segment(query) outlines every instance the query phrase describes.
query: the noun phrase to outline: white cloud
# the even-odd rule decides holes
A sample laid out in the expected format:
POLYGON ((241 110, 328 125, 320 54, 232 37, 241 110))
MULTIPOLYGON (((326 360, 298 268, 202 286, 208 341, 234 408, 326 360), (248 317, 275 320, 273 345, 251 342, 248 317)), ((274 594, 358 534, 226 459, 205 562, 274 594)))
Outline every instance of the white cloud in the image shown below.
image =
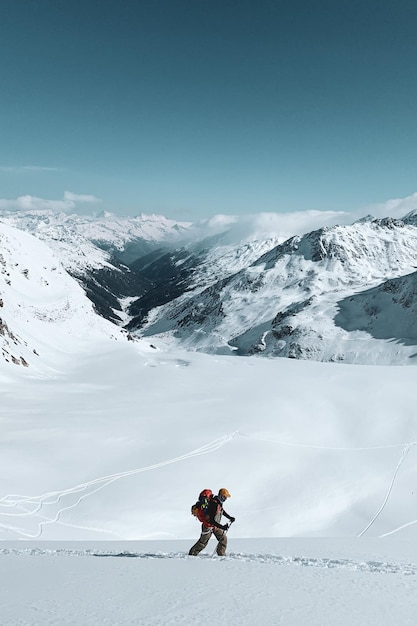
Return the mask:
POLYGON ((65 191, 64 194, 64 200, 69 202, 82 203, 95 203, 100 202, 100 200, 94 196, 90 194, 75 194, 69 191, 65 191))
POLYGON ((12 211, 46 210, 61 211, 65 212, 77 209, 78 204, 85 203, 95 204, 101 201, 93 195, 75 194, 66 190, 62 199, 46 199, 35 196, 29 195, 20 196, 15 199, 0 199, 0 209, 12 211))
POLYGON ((314 210, 279 213, 261 213, 249 215, 225 215, 219 214, 201 222, 196 226, 200 229, 206 229, 208 236, 227 231, 227 241, 232 243, 242 240, 249 240, 257 238, 277 237, 284 240, 294 235, 302 235, 313 230, 326 226, 330 227, 339 224, 350 224, 367 215, 371 215, 377 218, 391 217, 401 219, 409 212, 417 209, 417 192, 405 198, 391 199, 383 203, 366 206, 352 212, 314 210))
POLYGON ((398 218, 401 219, 409 212, 417 209, 417 191, 411 195, 404 198, 391 199, 383 203, 379 203, 371 205, 362 210, 360 217, 364 215, 369 214, 379 218, 388 217, 398 218))
POLYGON ((45 166, 31 165, 26 165, 22 166, 0 166, 0 172, 7 173, 17 174, 21 173, 38 172, 53 172, 62 171, 62 168, 45 166))
POLYGON ((281 213, 262 213, 238 216, 234 215, 216 215, 209 219, 201 222, 197 227, 208 230, 207 235, 213 235, 227 231, 227 241, 231 243, 243 240, 249 240, 261 238, 277 237, 283 240, 297 234, 303 234, 322 227, 351 222, 353 217, 348 213, 333 211, 326 211, 311 210, 304 211, 281 213))

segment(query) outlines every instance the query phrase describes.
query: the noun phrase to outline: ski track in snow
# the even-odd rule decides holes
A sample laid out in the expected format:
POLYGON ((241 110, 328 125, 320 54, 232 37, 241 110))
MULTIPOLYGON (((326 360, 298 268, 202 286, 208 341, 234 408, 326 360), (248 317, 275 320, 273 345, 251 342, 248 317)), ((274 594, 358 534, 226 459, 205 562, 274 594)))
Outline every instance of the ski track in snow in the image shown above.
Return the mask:
POLYGON ((358 537, 362 537, 373 524, 382 512, 386 505, 393 488, 396 478, 400 468, 406 457, 412 445, 414 445, 414 442, 405 446, 392 478, 387 492, 383 502, 378 510, 370 521, 363 529, 358 535, 358 537))
MULTIPOLYGON (((0 524, 5 531, 13 531, 25 538, 32 539, 41 537, 45 525, 61 522, 60 518, 64 512, 77 507, 81 502, 119 479, 136 474, 156 469, 197 456, 207 454, 218 449, 238 436, 283 446, 334 451, 360 451, 379 450, 402 447, 402 453, 390 482, 387 492, 381 505, 368 523, 356 536, 361 537, 368 531, 385 508, 394 486, 399 470, 411 448, 416 445, 417 441, 379 446, 355 447, 340 447, 322 446, 288 442, 262 438, 236 431, 225 435, 188 453, 178 457, 152 465, 106 476, 100 477, 61 491, 48 492, 39 496, 24 496, 16 494, 10 494, 0 499, 0 507, 7 508, 16 508, 23 512, 11 512, 0 511, 0 516, 13 517, 42 517, 43 521, 38 522, 38 529, 36 533, 30 533, 21 528, 11 525, 0 524), (59 509, 52 518, 40 514, 43 507, 59 503, 63 497, 83 492, 96 485, 100 485, 82 495, 73 503, 59 509), (25 507, 32 504, 36 506, 33 510, 29 510, 25 507)), ((416 523, 417 519, 406 523, 397 528, 385 533, 381 537, 388 536, 416 523)), ((68 527, 73 525, 67 522, 68 527)))
POLYGON ((58 522, 63 512, 76 508, 81 502, 117 480, 129 476, 156 469, 191 458, 213 452, 235 438, 240 433, 234 432, 225 435, 193 451, 178 457, 152 465, 98 478, 92 480, 61 491, 48 492, 39 496, 26 496, 15 494, 9 494, 0 499, 0 507, 15 507, 24 511, 20 513, 15 512, 11 513, 0 511, 0 516, 19 517, 39 516, 43 506, 53 505, 58 503, 65 496, 80 493, 95 485, 99 486, 79 497, 76 502, 59 509, 54 516, 38 523, 38 529, 35 534, 27 532, 23 529, 13 526, 0 524, 0 527, 7 531, 13 531, 26 538, 39 538, 42 534, 43 526, 58 522), (24 507, 31 504, 35 505, 34 510, 28 510, 24 507))
MULTIPOLYGON (((402 453, 391 479, 387 492, 381 505, 377 511, 368 523, 357 535, 360 538, 368 531, 383 511, 388 501, 393 489, 397 476, 402 465, 411 448, 417 444, 417 441, 412 441, 408 443, 393 444, 381 446, 353 447, 336 447, 312 445, 280 441, 256 437, 249 437, 253 439, 282 446, 311 449, 334 451, 362 451, 379 450, 402 447, 402 453)), ((397 528, 383 534, 379 537, 385 537, 396 533, 404 528, 408 527, 417 523, 417 519, 404 524, 397 528)), ((248 436, 241 433, 244 436, 248 436)))
POLYGON ((208 560, 235 561, 284 566, 293 566, 310 567, 324 569, 340 569, 361 572, 369 572, 377 574, 388 574, 417 575, 417 563, 401 563, 377 561, 364 561, 344 559, 317 558, 298 556, 286 556, 267 554, 254 554, 238 552, 221 557, 202 554, 197 557, 191 557, 185 552, 147 552, 84 550, 27 548, 17 549, 13 548, 1 548, 0 556, 10 555, 14 556, 55 557, 90 557, 113 558, 160 559, 166 560, 170 559, 193 560, 198 559, 208 560))

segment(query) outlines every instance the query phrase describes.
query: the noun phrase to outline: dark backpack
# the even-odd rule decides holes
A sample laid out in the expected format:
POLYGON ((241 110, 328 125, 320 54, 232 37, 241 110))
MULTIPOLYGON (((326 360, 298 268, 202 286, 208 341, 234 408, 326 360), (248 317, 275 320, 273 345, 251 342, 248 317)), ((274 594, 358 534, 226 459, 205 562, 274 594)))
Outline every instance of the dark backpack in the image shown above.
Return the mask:
POLYGON ((191 507, 191 512, 200 522, 204 523, 208 523, 207 514, 207 508, 209 504, 210 500, 213 496, 213 492, 209 489, 205 489, 200 493, 198 501, 191 507))

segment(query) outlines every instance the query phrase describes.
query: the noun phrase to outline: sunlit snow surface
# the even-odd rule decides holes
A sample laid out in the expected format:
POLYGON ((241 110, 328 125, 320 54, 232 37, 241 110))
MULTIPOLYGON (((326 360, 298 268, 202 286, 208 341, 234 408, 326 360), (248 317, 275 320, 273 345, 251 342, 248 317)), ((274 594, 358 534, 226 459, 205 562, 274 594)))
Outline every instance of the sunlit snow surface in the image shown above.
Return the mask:
POLYGON ((58 378, 31 379, 26 369, 3 383, 1 459, 1 558, 0 621, 5 624, 195 624, 195 614, 208 612, 218 624, 271 624, 414 624, 417 605, 416 587, 417 557, 415 545, 416 522, 413 368, 366 367, 183 354, 166 352, 128 342, 114 344, 111 350, 79 355, 71 370, 58 378), (229 533, 229 547, 226 559, 212 558, 214 539, 200 558, 186 556, 200 529, 188 511, 200 488, 224 486, 233 494, 226 509, 237 518, 229 533), (165 541, 96 544, 96 539, 172 539, 165 541), (12 542, 33 537, 57 540, 52 543, 12 542), (83 545, 63 542, 68 539, 86 540, 83 545), (321 539, 316 536, 337 535, 332 539, 321 539), (395 531, 386 538, 371 539, 395 531))
POLYGON ((409 523, 400 535, 414 537, 417 531, 415 418, 413 393, 414 368, 347 366, 283 360, 267 360, 166 352, 133 342, 113 342, 107 350, 96 343, 93 354, 79 353, 66 373, 58 377, 30 378, 30 367, 2 385, 2 409, 0 529, 4 539, 25 538, 65 539, 104 538, 138 539, 191 537, 198 529, 188 510, 201 488, 227 486, 233 496, 227 507, 238 519, 234 533, 241 537, 322 535, 357 536, 372 521, 368 534, 381 536, 409 523))
POLYGON ((0 315, 17 341, 4 334, 2 346, 29 361, 28 367, 1 358, 0 365, 0 558, 0 624, 195 624, 201 611, 217 624, 415 624, 416 607, 417 530, 415 373, 413 367, 352 366, 279 359, 241 358, 182 352, 161 342, 133 341, 96 316, 78 285, 67 276, 43 246, 3 228, 3 246, 20 245, 15 267, 6 262, 0 315), (229 532, 228 557, 212 559, 214 540, 200 558, 186 556, 200 531, 189 510, 201 489, 224 486, 233 494, 225 509, 237 519, 229 532), (25 264, 32 251, 42 258, 37 270, 25 264), (65 315, 51 319, 49 312, 63 303, 65 315))
POLYGON ((211 615, 209 620, 222 625, 251 626, 255 624, 296 626, 334 624, 342 626, 376 626, 397 624, 414 625, 417 606, 416 586, 417 560, 416 548, 407 542, 392 539, 378 540, 282 539, 240 540, 231 538, 229 555, 225 557, 212 557, 213 544, 200 557, 188 557, 187 552, 190 542, 182 541, 112 543, 80 543, 8 544, 0 550, 0 571, 4 582, 0 587, 0 615, 2 624, 105 624, 138 624, 144 626, 164 626, 168 624, 195 625, 197 616, 211 615))

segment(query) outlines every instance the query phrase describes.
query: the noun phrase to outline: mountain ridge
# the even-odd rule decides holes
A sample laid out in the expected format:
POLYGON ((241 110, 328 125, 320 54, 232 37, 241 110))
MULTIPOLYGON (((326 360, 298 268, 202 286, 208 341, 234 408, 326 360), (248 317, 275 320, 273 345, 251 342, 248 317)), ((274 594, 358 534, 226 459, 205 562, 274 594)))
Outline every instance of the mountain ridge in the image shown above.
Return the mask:
POLYGON ((412 211, 400 220, 389 217, 378 219, 368 216, 347 225, 326 226, 282 241, 279 235, 261 239, 247 239, 233 243, 225 230, 213 235, 188 223, 178 223, 159 216, 143 216, 119 219, 112 215, 79 217, 48 212, 0 213, 0 221, 27 230, 51 247, 67 271, 78 281, 100 315, 138 337, 149 337, 178 344, 187 349, 212 353, 312 359, 353 363, 382 363, 403 364, 413 362, 413 346, 417 344, 417 334, 414 322, 414 271, 417 266, 417 211, 412 211), (124 247, 132 244, 139 257, 128 263, 122 261, 124 247), (390 287, 401 279, 401 297, 388 296, 390 287), (146 233, 149 249, 138 244, 138 232, 146 233), (384 315, 383 301, 391 313, 384 315))
POLYGON ((55 252, 42 241, 28 233, 5 224, 0 221, 0 353, 5 363, 29 367, 32 375, 57 375, 67 361, 69 356, 84 351, 87 345, 92 351, 98 341, 106 340, 110 341, 127 340, 127 332, 98 315, 93 305, 80 285, 65 269, 55 252))
MULTIPOLYGON (((373 219, 346 226, 325 227, 302 236, 297 235, 269 250, 247 267, 201 292, 186 294, 152 313, 141 331, 145 336, 170 333, 189 348, 212 352, 234 350, 240 355, 259 354, 297 358, 316 358, 323 360, 362 361, 349 350, 349 356, 339 347, 331 353, 318 347, 329 342, 329 336, 341 334, 342 329, 336 327, 332 321, 335 313, 326 316, 323 310, 337 307, 337 302, 351 293, 372 287, 411 272, 417 263, 417 229, 413 224, 388 218, 380 220, 373 219), (312 346, 310 337, 314 336, 317 346, 312 346), (305 315, 310 308, 315 314, 305 315), (321 327, 316 333, 314 327, 321 327)), ((395 362, 406 362, 408 356, 394 358, 395 362)), ((352 338, 339 336, 336 343, 347 341, 352 338)))

